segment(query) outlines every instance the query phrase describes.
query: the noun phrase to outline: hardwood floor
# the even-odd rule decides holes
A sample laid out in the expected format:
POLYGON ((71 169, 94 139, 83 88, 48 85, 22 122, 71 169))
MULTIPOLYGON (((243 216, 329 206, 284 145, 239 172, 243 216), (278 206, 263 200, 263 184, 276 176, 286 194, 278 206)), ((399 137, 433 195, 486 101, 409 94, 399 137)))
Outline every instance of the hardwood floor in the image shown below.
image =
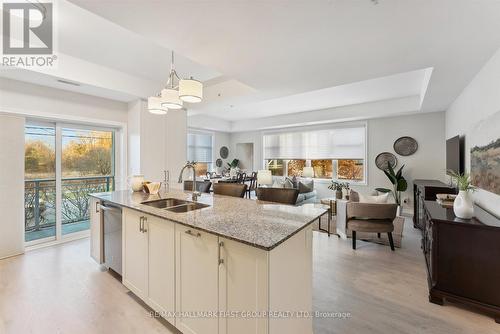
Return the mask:
MULTIPOLYGON (((322 233, 314 233, 314 311, 350 313, 350 317, 342 319, 328 318, 317 318, 314 322, 314 334, 342 333, 499 333, 500 327, 492 318, 474 313, 450 304, 442 307, 428 302, 424 260, 419 247, 419 234, 407 220, 403 241, 403 247, 393 252, 386 246, 359 241, 357 250, 352 250, 350 240, 340 240, 322 233)), ((172 329, 156 319, 150 317, 148 312, 112 275, 101 271, 89 256, 89 240, 85 239, 61 245, 32 251, 24 255, 0 261, 0 334, 91 333, 175 333, 172 329)))

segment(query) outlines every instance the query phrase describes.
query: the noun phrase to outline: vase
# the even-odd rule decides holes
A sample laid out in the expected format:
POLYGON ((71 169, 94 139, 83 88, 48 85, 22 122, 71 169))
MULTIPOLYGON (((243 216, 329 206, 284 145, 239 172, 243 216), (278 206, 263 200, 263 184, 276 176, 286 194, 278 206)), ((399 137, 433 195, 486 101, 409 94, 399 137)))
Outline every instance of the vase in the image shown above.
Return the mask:
POLYGON ((343 195, 342 190, 337 190, 335 194, 336 194, 336 199, 342 199, 343 195))
POLYGON ((457 196, 454 201, 453 207, 455 215, 459 218, 468 219, 472 218, 473 214, 473 203, 471 194, 469 191, 461 190, 457 196))

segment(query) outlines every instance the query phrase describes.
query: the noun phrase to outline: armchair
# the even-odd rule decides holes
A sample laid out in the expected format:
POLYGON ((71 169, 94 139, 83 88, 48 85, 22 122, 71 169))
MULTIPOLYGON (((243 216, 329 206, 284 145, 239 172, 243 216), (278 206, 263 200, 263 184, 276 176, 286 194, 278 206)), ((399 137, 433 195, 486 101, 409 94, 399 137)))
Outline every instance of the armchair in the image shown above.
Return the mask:
POLYGON ((361 232, 382 233, 387 233, 388 235, 391 250, 394 251, 394 244, 392 234, 394 227, 393 221, 396 217, 397 209, 397 204, 380 204, 353 202, 347 202, 347 215, 346 228, 352 232, 352 245, 353 249, 356 249, 356 232, 361 232))

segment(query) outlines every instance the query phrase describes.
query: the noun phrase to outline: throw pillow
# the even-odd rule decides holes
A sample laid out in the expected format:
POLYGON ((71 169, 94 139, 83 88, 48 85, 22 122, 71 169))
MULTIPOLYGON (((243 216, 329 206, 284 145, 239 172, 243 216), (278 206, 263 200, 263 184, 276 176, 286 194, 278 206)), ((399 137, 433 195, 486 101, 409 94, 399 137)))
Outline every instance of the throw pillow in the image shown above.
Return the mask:
POLYGON ((299 185, 298 190, 299 188, 299 193, 308 193, 313 191, 314 189, 314 181, 312 180, 308 181, 300 181, 298 185, 299 185))
POLYGON ((360 201, 359 194, 359 193, 353 190, 350 190, 350 196, 349 194, 350 198, 349 196, 350 201, 354 202, 358 202, 360 201))
POLYGON ((287 188, 291 189, 294 188, 294 185, 291 179, 287 178, 286 178, 283 184, 283 188, 287 188))
POLYGON ((377 196, 373 196, 365 195, 358 193, 359 198, 359 202, 364 203, 384 204, 387 203, 389 195, 389 193, 387 193, 377 196))

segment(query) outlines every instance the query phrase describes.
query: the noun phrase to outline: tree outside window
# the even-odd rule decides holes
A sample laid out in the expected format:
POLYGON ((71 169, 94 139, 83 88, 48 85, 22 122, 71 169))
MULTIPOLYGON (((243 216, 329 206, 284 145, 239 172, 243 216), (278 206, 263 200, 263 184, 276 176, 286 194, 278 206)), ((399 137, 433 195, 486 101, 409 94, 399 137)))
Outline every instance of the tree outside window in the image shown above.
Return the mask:
POLYGON ((306 160, 289 160, 287 166, 287 175, 290 177, 300 177, 302 174, 303 170, 306 165, 306 160))
POLYGON ((338 161, 337 172, 337 178, 341 180, 346 180, 363 181, 364 175, 364 167, 363 160, 354 160, 342 159, 338 161))
POLYGON ((314 177, 316 178, 320 178, 331 179, 333 176, 333 161, 331 160, 312 160, 311 163, 311 167, 313 167, 314 171, 314 177))

